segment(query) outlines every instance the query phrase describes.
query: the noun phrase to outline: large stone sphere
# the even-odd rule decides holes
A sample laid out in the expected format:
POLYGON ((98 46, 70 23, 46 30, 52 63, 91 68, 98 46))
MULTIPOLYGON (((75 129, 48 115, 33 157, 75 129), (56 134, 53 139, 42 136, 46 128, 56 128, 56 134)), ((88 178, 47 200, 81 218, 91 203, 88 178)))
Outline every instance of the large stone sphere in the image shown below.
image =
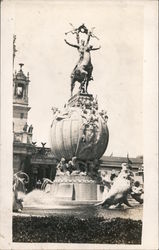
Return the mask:
POLYGON ((65 160, 69 160, 76 156, 80 160, 88 161, 89 160, 100 159, 104 153, 107 147, 109 137, 109 133, 106 121, 104 120, 102 116, 98 111, 92 112, 89 110, 83 110, 79 107, 71 107, 61 114, 60 113, 54 117, 51 127, 51 146, 52 152, 55 158, 59 160, 62 158, 65 158, 65 160))

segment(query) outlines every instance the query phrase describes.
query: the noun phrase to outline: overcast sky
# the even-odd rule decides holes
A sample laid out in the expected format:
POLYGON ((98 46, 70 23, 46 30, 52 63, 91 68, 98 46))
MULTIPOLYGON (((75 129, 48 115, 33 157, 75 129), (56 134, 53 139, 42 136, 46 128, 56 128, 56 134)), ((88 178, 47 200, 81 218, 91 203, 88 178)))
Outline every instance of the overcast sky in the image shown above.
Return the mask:
MULTIPOLYGON (((90 43, 95 46, 101 45, 101 49, 97 51, 92 51, 92 63, 94 67, 93 72, 94 81, 90 83, 88 92, 98 96, 99 109, 103 109, 107 110, 108 116, 108 125, 110 133, 110 138, 107 150, 105 154, 109 155, 113 152, 113 156, 126 156, 128 151, 130 156, 135 156, 143 154, 142 132, 143 106, 143 33, 144 29, 143 22, 143 9, 142 2, 139 3, 123 1, 109 1, 91 3, 87 2, 69 2, 65 3, 59 2, 58 4, 53 1, 22 1, 14 4, 14 33, 17 37, 16 44, 18 50, 15 60, 15 70, 19 69, 18 63, 24 63, 24 73, 30 72, 29 99, 29 104, 31 108, 29 112, 28 123, 33 125, 33 141, 37 141, 39 146, 41 142, 46 142, 49 147, 49 130, 52 118, 51 106, 63 107, 70 96, 70 75, 78 59, 78 53, 76 49, 65 44, 64 40, 65 36, 64 33, 71 29, 70 23, 77 27, 84 23, 88 28, 95 27, 94 32, 101 40, 92 39, 90 43)), ((68 35, 67 39, 75 43, 75 39, 72 35, 68 35)))

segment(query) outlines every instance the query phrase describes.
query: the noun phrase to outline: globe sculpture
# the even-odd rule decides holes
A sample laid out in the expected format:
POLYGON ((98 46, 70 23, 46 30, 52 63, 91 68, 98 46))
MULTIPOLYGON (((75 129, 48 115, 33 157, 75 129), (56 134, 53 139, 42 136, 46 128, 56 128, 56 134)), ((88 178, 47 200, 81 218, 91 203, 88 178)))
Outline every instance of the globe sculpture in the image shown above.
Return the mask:
POLYGON ((103 110, 99 111, 98 106, 98 100, 88 93, 88 86, 90 81, 93 80, 92 73, 93 67, 91 61, 91 51, 99 49, 100 47, 95 48, 90 44, 90 38, 94 38, 98 39, 93 33, 93 28, 90 32, 84 24, 79 27, 73 29, 70 33, 76 36, 77 44, 72 44, 65 40, 66 43, 71 46, 77 48, 79 55, 79 59, 71 75, 71 97, 68 101, 63 110, 59 110, 58 108, 52 108, 53 112, 53 120, 51 126, 51 148, 54 156, 58 162, 55 180, 51 186, 51 191, 54 197, 59 200, 91 201, 97 201, 101 200, 101 197, 99 185, 99 160, 104 153, 108 145, 109 133, 107 125, 108 117, 106 111, 103 110), (79 92, 73 95, 74 86, 76 82, 80 83, 79 92), (86 41, 79 39, 82 32, 86 37, 86 41))

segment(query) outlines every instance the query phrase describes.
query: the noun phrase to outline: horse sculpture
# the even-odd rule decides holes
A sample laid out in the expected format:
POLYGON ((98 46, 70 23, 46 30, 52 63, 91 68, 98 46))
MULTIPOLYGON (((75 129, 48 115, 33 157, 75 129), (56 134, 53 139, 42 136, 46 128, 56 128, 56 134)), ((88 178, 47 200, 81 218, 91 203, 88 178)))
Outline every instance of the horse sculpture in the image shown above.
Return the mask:
POLYGON ((103 201, 95 205, 95 206, 99 206, 100 205, 103 207, 109 208, 112 205, 119 207, 124 203, 125 204, 129 207, 131 207, 131 204, 129 204, 128 199, 128 194, 130 194, 133 181, 133 177, 132 179, 133 174, 132 172, 126 164, 125 162, 124 164, 123 162, 121 171, 118 176, 114 181, 112 185, 106 195, 103 201))
POLYGON ((83 93, 87 93, 88 85, 89 81, 93 79, 92 77, 92 73, 93 67, 91 63, 92 62, 88 62, 83 59, 83 61, 75 67, 71 75, 71 95, 72 97, 74 86, 75 88, 75 83, 76 81, 80 83, 80 92, 83 93))
POLYGON ((79 32, 78 34, 77 41, 77 45, 72 44, 70 43, 65 39, 64 41, 70 46, 77 48, 77 49, 79 53, 80 57, 71 75, 71 95, 72 97, 74 86, 75 88, 75 83, 77 80, 80 84, 80 92, 83 93, 87 93, 88 85, 89 81, 92 80, 93 80, 92 74, 93 68, 93 66, 91 62, 91 56, 90 51, 100 49, 100 46, 96 48, 95 48, 91 45, 89 45, 89 41, 91 36, 92 36, 92 32, 87 32, 88 36, 86 43, 85 42, 84 40, 81 40, 81 44, 79 41, 79 32))

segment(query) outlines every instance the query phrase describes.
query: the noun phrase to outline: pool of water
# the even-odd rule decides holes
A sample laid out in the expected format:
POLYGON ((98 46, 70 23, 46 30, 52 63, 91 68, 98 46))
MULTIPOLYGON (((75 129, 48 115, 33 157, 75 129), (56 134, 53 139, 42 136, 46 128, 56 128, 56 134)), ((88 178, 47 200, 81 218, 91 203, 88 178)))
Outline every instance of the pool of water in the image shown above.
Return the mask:
POLYGON ((98 202, 96 201, 73 201, 69 200, 65 201, 55 201, 51 195, 44 192, 43 191, 35 190, 24 197, 23 210, 21 213, 14 213, 14 215, 23 216, 52 216, 57 215, 66 216, 73 216, 82 218, 95 217, 104 217, 105 219, 109 219, 118 217, 123 218, 128 218, 136 220, 142 220, 143 212, 143 205, 140 205, 139 203, 134 200, 130 199, 129 203, 133 206, 130 208, 125 205, 121 208, 119 209, 115 208, 107 209, 94 205, 98 202))
POLYGON ((25 207, 20 215, 23 216, 53 216, 59 215, 64 216, 74 216, 79 218, 98 217, 103 217, 106 219, 117 218, 117 217, 130 219, 137 220, 142 220, 143 212, 143 206, 141 205, 134 204, 133 208, 129 208, 125 206, 123 208, 119 209, 111 208, 113 209, 106 209, 99 207, 95 207, 94 205, 88 204, 90 205, 72 206, 62 206, 51 208, 50 208, 46 206, 39 206, 41 207, 35 206, 25 207))

